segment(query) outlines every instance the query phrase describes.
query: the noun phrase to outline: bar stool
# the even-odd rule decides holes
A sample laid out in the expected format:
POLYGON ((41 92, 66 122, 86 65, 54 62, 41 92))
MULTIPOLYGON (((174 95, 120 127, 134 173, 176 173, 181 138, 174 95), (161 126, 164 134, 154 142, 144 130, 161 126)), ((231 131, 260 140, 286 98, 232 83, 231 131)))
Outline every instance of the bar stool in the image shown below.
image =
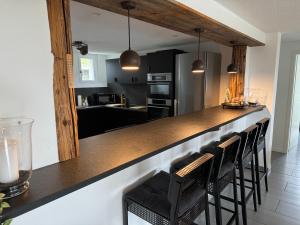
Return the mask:
POLYGON ((269 118, 265 118, 256 123, 258 126, 258 133, 254 147, 255 166, 256 176, 257 193, 258 197, 258 204, 261 204, 261 188, 260 183, 261 179, 265 178, 265 188, 267 193, 268 191, 268 174, 269 170, 267 166, 266 151, 266 140, 265 138, 267 130, 269 125, 270 120, 269 118), (263 162, 264 164, 262 169, 259 165, 259 152, 260 152, 263 151, 263 162))
MULTIPOLYGON (((239 180, 241 199, 239 203, 242 209, 242 213, 243 225, 247 225, 247 212, 246 205, 251 196, 253 197, 254 210, 257 211, 256 196, 255 180, 254 161, 254 146, 256 138, 258 131, 258 125, 253 125, 238 134, 241 138, 240 150, 238 155, 237 164, 237 168, 239 172, 239 177, 236 178, 239 180), (248 164, 251 164, 251 179, 246 179, 245 176, 244 170, 248 164), (246 185, 245 181, 251 182, 251 186, 246 185), (251 190, 246 196, 246 189, 251 190)), ((233 202, 233 199, 227 197, 223 197, 227 200, 233 202)), ((234 133, 235 135, 238 133, 234 133)))
POLYGON ((171 167, 171 171, 175 171, 181 169, 200 154, 207 153, 214 154, 215 157, 214 162, 212 173, 209 184, 208 193, 214 196, 214 203, 209 203, 215 206, 216 218, 216 225, 222 225, 222 209, 231 213, 232 215, 227 223, 227 224, 231 224, 235 220, 237 225, 239 224, 238 207, 237 182, 236 184, 236 172, 235 168, 241 139, 238 135, 236 135, 223 142, 216 142, 205 148, 199 153, 195 153, 188 157, 175 164, 171 167), (228 200, 222 197, 225 197, 220 193, 231 183, 233 183, 233 193, 234 211, 230 209, 221 206, 221 199, 228 200))
POLYGON ((205 209, 206 219, 206 225, 210 224, 209 216, 208 197, 208 183, 212 169, 214 155, 206 153, 202 154, 185 167, 175 173, 169 174, 163 171, 160 172, 126 194, 123 199, 123 218, 124 216, 123 224, 128 225, 128 211, 132 213, 153 225, 185 225, 196 224, 193 222, 205 209))

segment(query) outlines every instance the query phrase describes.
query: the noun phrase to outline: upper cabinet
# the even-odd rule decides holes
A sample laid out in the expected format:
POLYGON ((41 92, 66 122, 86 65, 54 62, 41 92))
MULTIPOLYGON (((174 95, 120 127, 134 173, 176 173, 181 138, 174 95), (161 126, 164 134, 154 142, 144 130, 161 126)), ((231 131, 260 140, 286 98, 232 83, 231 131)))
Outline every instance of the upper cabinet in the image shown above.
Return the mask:
POLYGON ((141 56, 141 63, 140 67, 138 71, 123 71, 120 66, 119 61, 119 59, 110 59, 106 60, 107 80, 108 83, 132 84, 145 84, 148 71, 148 69, 147 56, 141 56))
POLYGON ((74 56, 74 65, 73 63, 74 69, 73 67, 74 75, 74 80, 75 88, 96 87, 107 87, 107 78, 106 65, 105 60, 106 62, 106 56, 98 54, 91 54, 83 55, 75 53, 74 56))
POLYGON ((172 50, 156 51, 158 52, 149 53, 147 54, 148 64, 148 69, 149 73, 174 73, 175 71, 175 58, 176 54, 184 53, 182 51, 173 49, 172 50))

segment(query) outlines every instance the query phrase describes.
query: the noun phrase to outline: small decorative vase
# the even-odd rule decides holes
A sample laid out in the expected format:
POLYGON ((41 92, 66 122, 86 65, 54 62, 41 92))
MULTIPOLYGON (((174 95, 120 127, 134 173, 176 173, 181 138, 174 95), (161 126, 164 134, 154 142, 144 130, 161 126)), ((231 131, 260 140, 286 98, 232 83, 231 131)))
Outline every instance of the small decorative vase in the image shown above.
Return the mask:
POLYGON ((25 192, 29 187, 29 180, 31 176, 32 172, 32 150, 31 133, 33 121, 32 119, 24 118, 0 118, 0 192, 5 194, 5 199, 14 197, 19 195, 25 192))

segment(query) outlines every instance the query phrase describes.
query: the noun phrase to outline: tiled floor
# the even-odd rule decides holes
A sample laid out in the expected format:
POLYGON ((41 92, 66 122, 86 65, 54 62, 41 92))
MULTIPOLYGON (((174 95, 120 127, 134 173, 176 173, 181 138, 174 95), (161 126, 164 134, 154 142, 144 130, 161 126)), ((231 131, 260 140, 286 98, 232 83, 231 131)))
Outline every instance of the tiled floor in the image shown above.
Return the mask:
MULTIPOLYGON (((258 207, 258 211, 254 213, 252 201, 248 203, 248 225, 300 225, 300 144, 297 151, 290 152, 287 155, 273 152, 272 155, 272 171, 268 178, 269 182, 269 192, 265 192, 264 183, 262 180, 262 205, 258 207)), ((211 224, 215 225, 214 208, 210 207, 211 220, 211 224)), ((204 216, 202 215, 197 222, 199 224, 205 224, 204 216)), ((227 220, 228 216, 223 210, 224 223, 227 220)), ((240 217, 240 224, 242 225, 242 220, 240 217)))

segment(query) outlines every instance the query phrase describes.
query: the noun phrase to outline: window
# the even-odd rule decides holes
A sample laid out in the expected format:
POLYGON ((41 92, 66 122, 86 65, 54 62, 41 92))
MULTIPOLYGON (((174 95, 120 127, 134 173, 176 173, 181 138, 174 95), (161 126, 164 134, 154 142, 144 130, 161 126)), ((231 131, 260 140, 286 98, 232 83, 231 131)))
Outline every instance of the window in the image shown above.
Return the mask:
POLYGON ((106 61, 107 57, 106 55, 98 54, 94 53, 90 53, 86 55, 82 55, 74 51, 74 62, 73 66, 74 76, 74 82, 75 88, 79 88, 102 87, 107 87, 106 61))
POLYGON ((80 57, 80 73, 81 81, 94 81, 95 79, 94 63, 93 58, 85 57, 80 57))

